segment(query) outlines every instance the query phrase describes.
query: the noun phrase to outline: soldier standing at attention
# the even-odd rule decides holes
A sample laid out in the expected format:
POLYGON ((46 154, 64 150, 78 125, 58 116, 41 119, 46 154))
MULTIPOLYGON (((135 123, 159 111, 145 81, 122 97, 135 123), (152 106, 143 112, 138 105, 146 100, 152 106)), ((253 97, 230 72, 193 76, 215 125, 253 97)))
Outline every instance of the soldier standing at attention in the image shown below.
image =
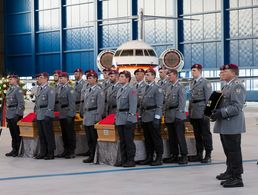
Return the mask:
POLYGON ((37 83, 39 84, 39 88, 38 92, 36 96, 35 107, 36 116, 38 132, 39 133, 40 149, 40 153, 34 158, 38 159, 41 159, 50 160, 54 159, 55 142, 55 138, 53 130, 53 120, 54 116, 55 96, 55 90, 51 87, 48 86, 48 81, 49 77, 48 73, 44 72, 40 74, 39 74, 37 78, 37 83))
POLYGON ((207 80, 201 76, 202 72, 202 65, 198 64, 194 64, 191 68, 192 75, 193 79, 190 85, 189 109, 189 118, 194 130, 196 145, 197 155, 193 157, 190 161, 194 162, 211 163, 211 153, 213 149, 212 139, 212 135, 210 131, 210 122, 208 117, 204 116, 204 111, 212 91, 211 83, 207 80), (205 156, 203 159, 203 151, 205 149, 205 156))
POLYGON ((185 138, 185 129, 184 120, 186 119, 185 110, 186 103, 185 88, 179 83, 178 78, 178 74, 177 70, 173 69, 169 71, 168 77, 169 81, 166 88, 165 97, 165 122, 168 129, 169 140, 170 150, 171 157, 162 161, 168 163, 172 163, 187 164, 188 162, 187 154, 188 154, 186 141, 185 138), (181 158, 178 157, 179 153, 179 149, 180 147, 181 158))
POLYGON ((160 78, 157 83, 163 90, 164 92, 166 88, 166 86, 167 82, 168 84, 168 80, 167 76, 168 70, 164 67, 160 67, 159 70, 159 76, 160 78))
POLYGON ((129 83, 131 79, 131 75, 129 71, 123 71, 119 73, 119 82, 122 86, 119 90, 117 94, 116 101, 117 99, 117 108, 115 124, 118 130, 118 131, 120 142, 121 162, 116 163, 115 166, 132 167, 136 166, 134 160, 136 149, 134 142, 134 135, 135 125, 137 121, 136 115, 137 105, 137 92, 134 86, 131 86, 129 83))
POLYGON ((83 76, 83 72, 82 69, 78 68, 74 70, 74 77, 76 82, 75 83, 75 88, 74 88, 75 90, 76 98, 75 102, 76 106, 76 111, 78 114, 80 110, 81 96, 81 92, 83 87, 85 83, 85 82, 82 77, 83 76))
POLYGON ((9 82, 9 87, 6 94, 6 117, 8 125, 12 139, 12 151, 4 155, 9 156, 15 157, 18 156, 19 149, 20 147, 21 139, 19 127, 16 123, 23 118, 23 114, 25 109, 24 95, 22 90, 19 86, 18 83, 19 79, 17 75, 10 75, 8 76, 9 82))
POLYGON ((60 75, 62 72, 61 70, 55 70, 53 73, 54 82, 53 87, 55 90, 55 101, 56 99, 54 111, 59 111, 58 108, 58 102, 59 104, 57 96, 59 91, 61 87, 61 85, 59 81, 60 75))
POLYGON ((140 105, 144 92, 144 90, 146 86, 146 82, 144 80, 145 70, 141 68, 134 70, 134 74, 136 79, 136 83, 133 85, 136 87, 137 93, 137 104, 138 102, 137 109, 138 114, 140 110, 140 105))
MULTIPOLYGON (((109 74, 110 70, 109 68, 105 68, 103 71, 103 79, 104 79, 100 85, 104 92, 105 96, 105 103, 107 103, 107 91, 109 87, 111 84, 109 78, 109 74)), ((106 111, 107 107, 106 106, 102 117, 104 118, 106 117, 107 109, 106 111)))
POLYGON ((164 97, 162 88, 159 87, 155 82, 156 73, 154 69, 151 68, 145 71, 145 79, 147 83, 142 99, 141 106, 141 110, 139 114, 141 117, 144 134, 145 143, 147 158, 139 164, 145 165, 149 164, 153 166, 162 165, 163 146, 163 142, 161 136, 161 122, 163 102, 164 97), (154 150, 156 153, 156 158, 154 162, 153 160, 154 150))
POLYGON ((98 78, 98 74, 94 71, 91 71, 87 72, 87 80, 89 84, 89 86, 84 95, 84 101, 80 112, 83 117, 83 124, 85 128, 86 136, 88 143, 90 153, 88 158, 82 161, 85 163, 90 163, 94 161, 95 152, 96 148, 98 135, 97 136, 97 131, 94 127, 94 125, 102 119, 103 111, 104 113, 105 100, 105 96, 103 91, 99 85, 97 84, 98 78))
POLYGON ((110 84, 111 84, 108 89, 107 92, 107 103, 106 107, 107 115, 106 113, 107 117, 109 114, 115 114, 117 109, 117 104, 116 99, 117 93, 119 89, 121 86, 122 85, 118 82, 119 74, 117 70, 112 70, 109 72, 109 76, 110 84))
POLYGON ((238 78, 239 72, 238 66, 234 64, 228 64, 221 67, 221 80, 226 81, 226 85, 222 88, 223 98, 216 110, 215 109, 210 117, 212 121, 216 121, 214 128, 214 133, 219 133, 226 158, 226 162, 227 168, 225 172, 220 174, 216 177, 218 180, 222 180, 221 185, 226 188, 233 187, 242 187, 244 186, 241 175, 243 174, 243 168, 241 146, 241 134, 246 131, 245 120, 243 109, 245 103, 246 97, 246 89, 238 78))
POLYGON ((60 75, 60 81, 61 87, 58 94, 59 117, 60 124, 62 132, 62 136, 64 149, 63 153, 62 153, 56 156, 61 158, 65 157, 66 159, 75 158, 76 138, 76 136, 74 128, 74 119, 76 112, 75 100, 76 96, 74 89, 70 86, 69 85, 69 76, 66 72, 62 72, 60 75))

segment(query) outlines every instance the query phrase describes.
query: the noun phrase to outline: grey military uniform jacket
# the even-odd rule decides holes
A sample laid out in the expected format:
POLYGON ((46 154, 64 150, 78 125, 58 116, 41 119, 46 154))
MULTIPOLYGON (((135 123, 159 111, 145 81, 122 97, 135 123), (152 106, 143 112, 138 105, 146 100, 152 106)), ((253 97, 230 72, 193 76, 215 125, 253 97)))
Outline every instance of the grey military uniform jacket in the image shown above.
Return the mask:
POLYGON ((113 114, 115 114, 117 109, 117 104, 116 99, 118 90, 123 86, 119 83, 116 83, 110 86, 109 87, 107 91, 107 98, 106 96, 107 101, 105 102, 107 102, 106 107, 106 115, 113 114))
POLYGON ((117 95, 116 99, 117 103, 117 110, 116 114, 115 123, 117 125, 124 125, 128 122, 136 123, 137 121, 136 113, 137 107, 137 92, 134 86, 133 86, 129 84, 125 84, 124 86, 119 89, 117 95))
POLYGON ((58 103, 59 105, 58 98, 58 94, 60 90, 62 85, 60 83, 56 83, 58 84, 55 84, 54 88, 55 94, 55 102, 54 111, 58 111, 59 113, 59 108, 58 103))
POLYGON ((138 83, 135 83, 135 85, 137 92, 137 104, 138 102, 137 107, 137 112, 140 113, 140 109, 141 105, 140 105, 142 101, 143 95, 144 94, 146 85, 147 85, 145 81, 144 80, 138 83))
POLYGON ((182 120, 186 119, 185 111, 186 101, 185 89, 178 81, 174 84, 170 82, 168 83, 165 94, 165 103, 164 107, 165 113, 165 122, 168 123, 174 123, 176 118, 182 120))
POLYGON ((194 80, 191 81, 190 86, 189 108, 189 117, 193 119, 200 119, 204 117, 204 111, 207 104, 209 98, 212 92, 212 90, 211 83, 207 80, 205 78, 201 77, 194 85, 194 80))
POLYGON ((149 122, 154 120, 156 114, 157 115, 161 118, 162 116, 162 112, 164 96, 162 88, 161 88, 154 82, 150 84, 150 85, 147 90, 147 84, 146 87, 145 92, 144 92, 141 104, 140 113, 140 117, 141 115, 142 122, 149 122))
POLYGON ((58 96, 58 98, 59 119, 63 119, 69 117, 74 117, 76 113, 76 109, 75 102, 76 95, 74 89, 70 86, 66 84, 60 88, 57 98, 58 96))
POLYGON ((17 85, 13 86, 10 86, 7 91, 6 98, 6 117, 7 119, 11 119, 16 117, 16 115, 23 116, 23 115, 25 108, 24 95, 22 89, 17 85))
POLYGON ((54 118, 54 113, 55 99, 56 93, 55 95, 55 90, 47 84, 43 85, 45 86, 39 86, 39 89, 36 96, 35 107, 35 111, 37 116, 37 120, 44 120, 46 116, 47 117, 54 118))
POLYGON ((223 98, 218 107, 221 111, 222 117, 222 119, 218 119, 215 123, 214 129, 214 133, 227 134, 237 134, 244 133, 246 130, 245 121, 245 117, 243 112, 243 108, 245 103, 246 95, 246 90, 245 88, 239 79, 236 78, 233 80, 222 89, 223 97, 223 98))
POLYGON ((100 86, 99 85, 95 85, 95 86, 90 87, 85 91, 84 96, 83 105, 80 112, 83 117, 83 124, 86 126, 90 126, 94 125, 102 119, 103 111, 104 113, 105 98, 104 93, 100 86))
POLYGON ((75 90, 76 97, 75 100, 76 108, 76 112, 79 112, 80 110, 81 96, 81 92, 83 87, 85 83, 85 82, 82 78, 79 82, 78 80, 76 83, 78 82, 78 84, 75 84, 74 90, 75 90))

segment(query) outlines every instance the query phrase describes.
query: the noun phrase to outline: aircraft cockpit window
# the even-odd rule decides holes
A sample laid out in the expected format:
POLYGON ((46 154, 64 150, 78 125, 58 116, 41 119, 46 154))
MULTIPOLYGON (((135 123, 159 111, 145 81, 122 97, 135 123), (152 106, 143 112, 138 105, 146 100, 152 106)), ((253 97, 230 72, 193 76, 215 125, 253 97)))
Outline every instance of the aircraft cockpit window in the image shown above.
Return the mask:
POLYGON ((149 56, 149 54, 147 50, 144 50, 144 54, 145 56, 149 56))
POLYGON ((114 56, 120 56, 120 55, 122 51, 123 50, 120 50, 116 51, 116 52, 114 56))
POLYGON ((143 50, 138 50, 138 48, 135 52, 135 56, 143 56, 143 50))
POLYGON ((153 50, 149 49, 148 51, 150 56, 156 56, 155 52, 153 50))
POLYGON ((133 56, 133 50, 123 50, 120 56, 133 56))

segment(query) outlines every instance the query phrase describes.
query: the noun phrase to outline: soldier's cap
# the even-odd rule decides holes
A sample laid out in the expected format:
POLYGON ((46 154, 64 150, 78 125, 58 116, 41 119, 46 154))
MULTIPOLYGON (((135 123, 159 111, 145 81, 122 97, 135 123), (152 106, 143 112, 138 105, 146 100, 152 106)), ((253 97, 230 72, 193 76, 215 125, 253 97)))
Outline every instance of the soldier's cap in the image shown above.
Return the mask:
POLYGON ((98 77, 97 73, 93 70, 90 70, 86 72, 86 77, 88 78, 89 77, 93 77, 98 78, 98 77))
POLYGON ((129 71, 125 70, 121 72, 120 71, 119 75, 124 74, 127 78, 131 78, 131 73, 129 71))
POLYGON ((202 70, 203 66, 200 64, 193 64, 191 67, 191 69, 196 68, 202 70))
POLYGON ((104 67, 103 72, 108 72, 112 69, 109 68, 105 68, 104 67))
POLYGON ((172 73, 177 74, 178 74, 178 71, 175 69, 170 69, 169 71, 168 69, 168 74, 172 73))
POLYGON ((142 68, 139 68, 134 71, 134 75, 138 72, 146 73, 144 72, 146 71, 142 68))
POLYGON ((86 75, 91 72, 96 72, 92 69, 87 70, 85 71, 85 75, 86 75))
POLYGON ((108 74, 108 75, 115 74, 116 74, 116 75, 120 73, 116 70, 111 70, 108 74))
POLYGON ((232 69, 233 70, 239 70, 238 66, 235 64, 227 64, 223 65, 221 68, 220 66, 220 70, 232 69))
POLYGON ((151 74, 156 75, 156 71, 152 68, 150 68, 146 70, 145 73, 153 73, 151 74))
POLYGON ((80 68, 78 68, 74 70, 74 73, 77 72, 83 73, 83 70, 80 68))
POLYGON ((18 75, 12 74, 11 74, 7 76, 8 80, 10 78, 14 78, 18 79, 19 78, 18 75))
POLYGON ((52 75, 57 74, 59 77, 62 72, 62 70, 56 70, 52 73, 54 74, 52 75))
POLYGON ((41 76, 45 77, 49 77, 49 74, 46 72, 41 72, 43 73, 39 73, 39 74, 35 76, 39 77, 41 76))
POLYGON ((64 77, 69 78, 69 76, 67 72, 62 72, 60 75, 60 77, 64 77))

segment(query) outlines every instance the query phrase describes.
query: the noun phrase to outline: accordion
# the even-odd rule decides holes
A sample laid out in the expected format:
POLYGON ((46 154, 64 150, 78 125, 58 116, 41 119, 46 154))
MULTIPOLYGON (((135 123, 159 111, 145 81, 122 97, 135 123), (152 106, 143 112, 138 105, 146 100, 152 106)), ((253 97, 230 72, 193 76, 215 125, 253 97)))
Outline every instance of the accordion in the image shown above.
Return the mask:
POLYGON ((208 117, 210 117, 212 113, 213 110, 216 109, 222 99, 223 95, 222 92, 214 91, 213 91, 208 101, 204 111, 204 115, 208 117))

